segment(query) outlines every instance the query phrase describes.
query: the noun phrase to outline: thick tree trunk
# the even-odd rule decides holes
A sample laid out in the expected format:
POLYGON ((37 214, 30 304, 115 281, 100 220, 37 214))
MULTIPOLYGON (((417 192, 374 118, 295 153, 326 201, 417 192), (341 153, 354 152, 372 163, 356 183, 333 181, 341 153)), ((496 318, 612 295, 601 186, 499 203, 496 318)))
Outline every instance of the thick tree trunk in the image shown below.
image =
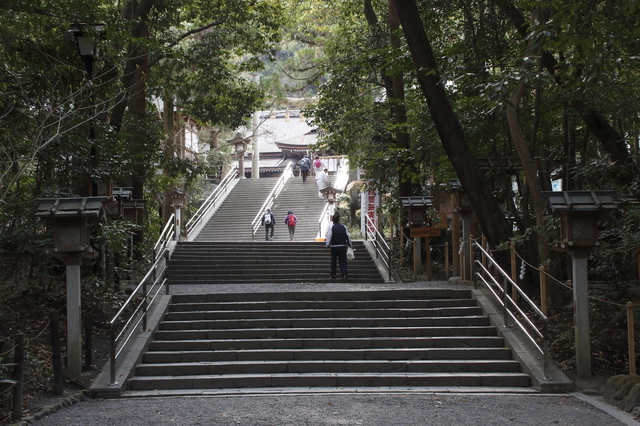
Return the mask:
MULTIPOLYGON (((392 94, 395 124, 396 128, 395 136, 396 140, 396 146, 401 153, 410 149, 410 137, 405 129, 407 122, 407 117, 405 103, 405 93, 403 76, 401 72, 396 72, 392 77, 392 94)), ((414 162, 410 161, 407 156, 401 154, 397 161, 398 162, 399 196, 412 196, 413 194, 410 176, 415 172, 415 166, 414 162)), ((396 0, 389 0, 389 25, 391 46, 395 48, 399 48, 401 44, 397 32, 400 28, 400 23, 395 6, 396 0)))
POLYGON ((449 102, 438 71, 438 66, 435 59, 416 4, 414 0, 408 1, 395 1, 395 7, 401 22, 406 40, 412 55, 413 61, 417 71, 417 77, 445 151, 450 159, 458 177, 468 196, 477 219, 491 246, 496 246, 509 240, 512 235, 511 229, 504 216, 496 200, 491 193, 473 156, 457 117, 449 102))

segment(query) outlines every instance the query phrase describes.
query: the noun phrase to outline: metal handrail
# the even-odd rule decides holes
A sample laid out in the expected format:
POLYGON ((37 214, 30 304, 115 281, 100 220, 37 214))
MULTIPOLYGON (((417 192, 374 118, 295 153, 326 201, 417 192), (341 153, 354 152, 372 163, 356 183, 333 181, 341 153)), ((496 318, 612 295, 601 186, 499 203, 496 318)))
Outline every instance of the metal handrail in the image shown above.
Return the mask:
POLYGON ((365 214, 365 240, 368 240, 372 242, 375 250, 377 259, 381 259, 387 268, 389 280, 391 280, 391 249, 384 237, 379 231, 374 222, 369 216, 365 214))
POLYGON ((157 257, 158 250, 167 248, 169 241, 173 240, 175 236, 175 214, 172 214, 166 223, 158 239, 153 248, 153 253, 154 255, 153 260, 156 261, 157 257))
POLYGON ((484 272, 484 275, 479 272, 475 274, 485 285, 498 302, 503 308, 504 322, 505 326, 509 327, 509 318, 513 321, 528 338, 543 356, 543 366, 544 380, 549 380, 549 347, 548 318, 502 268, 488 252, 476 242, 472 245, 480 250, 485 257, 502 277, 503 284, 501 285, 496 278, 480 260, 475 261, 476 265, 484 272), (542 330, 540 330, 523 310, 518 305, 509 294, 507 290, 507 284, 510 284, 516 290, 522 301, 526 303, 539 318, 542 324, 542 330), (531 331, 541 340, 542 346, 530 332, 531 331), (518 316, 528 325, 529 331, 525 326, 518 318, 518 316), (484 277, 488 277, 489 281, 484 277))
POLYGON ((194 229, 199 224, 208 217, 208 214, 216 205, 221 196, 228 191, 230 185, 238 175, 238 167, 236 166, 231 169, 193 215, 186 224, 185 229, 188 236, 194 229))
POLYGON ((276 183, 274 187, 268 196, 260 209, 254 218, 251 224, 252 228, 252 239, 254 239, 257 231, 260 228, 262 216, 267 208, 272 208, 274 204, 276 199, 284 187, 287 181, 292 175, 291 171, 293 166, 292 163, 289 163, 284 170, 282 174, 276 183))
POLYGON ((152 265, 125 302, 114 316, 109 323, 110 333, 110 385, 116 385, 116 365, 117 359, 133 336, 141 323, 144 331, 147 327, 147 315, 149 307, 154 302, 162 288, 164 287, 167 295, 169 290, 165 276, 168 268, 168 258, 171 252, 169 242, 173 240, 175 235, 174 216, 172 215, 166 224, 158 240, 154 246, 153 252, 154 256, 152 265), (124 315, 127 309, 133 309, 130 315, 124 319, 124 315), (120 332, 116 332, 118 322, 123 322, 120 332), (134 307, 135 301, 139 298, 138 304, 134 307))

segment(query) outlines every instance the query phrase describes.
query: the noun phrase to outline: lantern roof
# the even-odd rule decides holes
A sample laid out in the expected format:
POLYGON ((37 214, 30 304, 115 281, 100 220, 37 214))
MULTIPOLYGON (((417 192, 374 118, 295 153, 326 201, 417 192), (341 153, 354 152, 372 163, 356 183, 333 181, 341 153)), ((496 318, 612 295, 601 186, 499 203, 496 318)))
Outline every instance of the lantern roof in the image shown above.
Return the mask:
POLYGON ((98 197, 66 198, 47 198, 33 200, 37 207, 36 216, 43 218, 63 218, 80 217, 99 218, 104 216, 105 208, 103 203, 107 201, 108 197, 104 196, 98 197))
POLYGON ((617 207, 613 199, 616 191, 610 191, 603 190, 599 191, 543 191, 541 195, 547 199, 547 211, 550 213, 575 212, 592 212, 608 210, 612 210, 617 207))
POLYGON ((504 170, 507 174, 512 175, 517 174, 518 171, 523 170, 520 162, 517 158, 505 157, 475 157, 476 162, 479 168, 485 172, 492 169, 497 169, 504 170))
POLYGON ((409 196, 407 197, 399 197, 403 208, 414 207, 433 207, 433 196, 409 196))
POLYGON ((172 191, 167 194, 168 197, 172 199, 176 199, 183 198, 185 197, 185 193, 179 188, 174 188, 172 191))
POLYGON ((324 188, 319 190, 322 193, 342 193, 343 191, 330 185, 324 188))
POLYGON ((133 191, 133 187, 115 187, 117 188, 113 188, 113 197, 117 199, 131 199, 133 191))

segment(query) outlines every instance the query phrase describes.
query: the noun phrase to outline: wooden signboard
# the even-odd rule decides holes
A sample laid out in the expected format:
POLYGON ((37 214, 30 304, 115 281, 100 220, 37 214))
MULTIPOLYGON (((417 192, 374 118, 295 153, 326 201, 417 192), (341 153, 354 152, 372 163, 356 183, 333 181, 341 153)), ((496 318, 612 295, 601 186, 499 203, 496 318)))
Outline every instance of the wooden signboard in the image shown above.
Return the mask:
POLYGON ((437 227, 428 227, 424 228, 418 228, 410 229, 410 237, 436 237, 441 235, 441 228, 437 227))

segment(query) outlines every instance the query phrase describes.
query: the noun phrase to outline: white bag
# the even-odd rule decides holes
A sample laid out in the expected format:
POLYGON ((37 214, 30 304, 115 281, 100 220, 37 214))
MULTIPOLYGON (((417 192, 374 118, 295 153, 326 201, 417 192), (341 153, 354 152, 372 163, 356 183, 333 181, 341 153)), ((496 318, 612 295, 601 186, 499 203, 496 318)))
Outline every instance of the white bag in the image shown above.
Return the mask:
POLYGON ((354 260, 355 258, 354 248, 348 247, 347 252, 347 259, 350 260, 354 260))

